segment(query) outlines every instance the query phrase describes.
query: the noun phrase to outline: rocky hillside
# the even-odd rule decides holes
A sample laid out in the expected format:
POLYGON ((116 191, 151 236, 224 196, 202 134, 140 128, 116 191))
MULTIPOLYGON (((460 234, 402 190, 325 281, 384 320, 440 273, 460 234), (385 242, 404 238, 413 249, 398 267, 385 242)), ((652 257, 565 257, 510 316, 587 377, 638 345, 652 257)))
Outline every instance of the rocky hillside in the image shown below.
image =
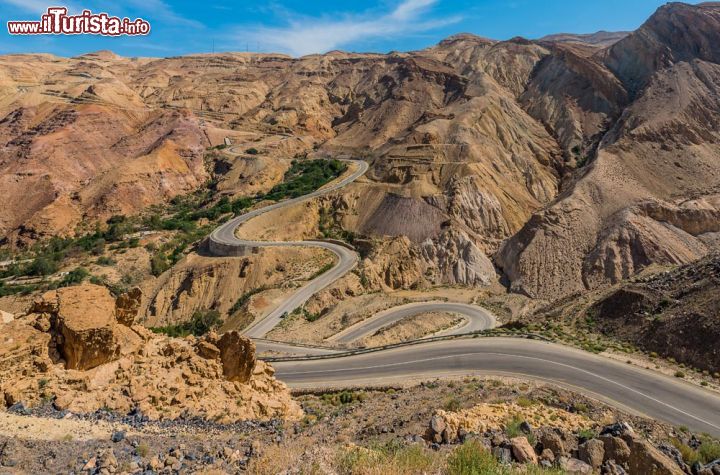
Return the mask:
POLYGON ((195 417, 227 423, 248 419, 299 418, 302 412, 283 383, 275 381, 271 365, 256 360, 254 343, 236 332, 229 332, 219 336, 212 332, 201 338, 174 339, 157 335, 134 323, 141 296, 138 290, 114 300, 104 287, 84 285, 49 292, 36 301, 23 317, 0 324, 0 404, 6 408, 29 407, 51 403, 56 409, 85 414, 103 409, 121 414, 135 413, 153 420, 195 417))
POLYGON ((334 203, 332 220, 343 230, 383 241, 405 237, 414 262, 407 261, 408 274, 425 274, 427 267, 438 266, 438 282, 477 286, 497 279, 490 259, 505 274, 513 290, 535 297, 554 299, 615 283, 654 263, 681 264, 698 259, 717 247, 720 177, 717 142, 720 9, 715 3, 692 5, 673 3, 661 7, 641 28, 631 34, 559 35, 532 42, 521 38, 498 42, 466 34, 453 36, 426 50, 384 55, 334 52, 297 58, 274 54, 216 54, 157 59, 130 59, 103 52, 68 59, 44 55, 8 55, 0 58, 0 199, 9 204, 0 211, 0 234, 8 243, 24 245, 44 236, 74 233, 80 224, 133 212, 195 188, 213 173, 221 176, 216 188, 223 193, 265 189, 282 176, 278 160, 318 149, 320 154, 354 154, 373 163, 366 179, 344 190, 334 203), (253 152, 242 160, 220 159, 211 171, 203 166, 203 151, 229 137, 253 152))
POLYGON ((717 254, 710 257, 652 277, 639 279, 612 292, 594 305, 592 313, 599 330, 614 337, 628 341, 638 346, 661 355, 713 373, 720 372, 720 349, 717 344, 720 338, 720 258, 717 254))

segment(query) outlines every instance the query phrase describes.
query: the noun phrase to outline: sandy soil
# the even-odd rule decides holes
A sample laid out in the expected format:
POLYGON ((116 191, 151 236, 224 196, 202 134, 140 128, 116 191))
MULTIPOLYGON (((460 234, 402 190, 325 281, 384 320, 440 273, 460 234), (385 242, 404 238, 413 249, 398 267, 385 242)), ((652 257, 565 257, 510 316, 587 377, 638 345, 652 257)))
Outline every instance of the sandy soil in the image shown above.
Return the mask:
MULTIPOLYGON (((287 319, 282 327, 278 327, 268 334, 268 338, 281 341, 328 345, 325 340, 335 334, 386 309, 416 301, 445 300, 464 303, 478 303, 490 295, 494 295, 495 289, 471 289, 448 287, 441 287, 424 291, 399 291, 391 293, 380 292, 362 295, 341 301, 329 312, 314 322, 309 322, 300 315, 294 315, 287 319)), ((428 332, 433 329, 424 329, 428 332)), ((438 326, 436 331, 442 329, 438 326)))
POLYGON ((461 316, 437 312, 428 312, 406 318, 380 330, 374 334, 364 338, 358 343, 362 346, 373 347, 396 343, 421 338, 432 334, 455 326, 461 324, 464 320, 461 316))
POLYGON ((109 438, 114 431, 129 431, 128 427, 121 424, 112 424, 102 421, 90 421, 73 418, 65 419, 53 419, 30 416, 23 416, 4 412, 0 412, 0 437, 20 437, 24 439, 50 441, 83 441, 109 438))

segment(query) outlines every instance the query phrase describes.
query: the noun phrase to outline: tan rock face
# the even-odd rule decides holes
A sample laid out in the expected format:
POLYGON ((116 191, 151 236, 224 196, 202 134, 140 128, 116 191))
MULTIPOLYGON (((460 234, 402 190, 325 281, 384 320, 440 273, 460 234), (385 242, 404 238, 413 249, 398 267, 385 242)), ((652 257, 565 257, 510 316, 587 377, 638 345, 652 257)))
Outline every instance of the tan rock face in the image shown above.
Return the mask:
POLYGON ((123 413, 136 409, 154 419, 173 419, 185 414, 223 422, 251 419, 283 418, 296 419, 303 415, 300 407, 291 397, 285 385, 274 378, 274 371, 270 365, 256 361, 254 343, 234 332, 221 336, 212 333, 202 338, 177 339, 159 336, 140 326, 126 327, 115 320, 116 302, 105 288, 91 285, 81 285, 47 293, 33 305, 29 314, 2 326, 0 334, 0 403, 7 405, 22 402, 31 405, 45 398, 53 399, 55 406, 78 413, 89 413, 104 407, 123 413), (39 392, 37 374, 42 374, 45 382, 39 392))
MULTIPOLYGON (((689 263, 702 257, 718 245, 712 236, 717 233, 718 213, 717 189, 720 182, 718 122, 720 107, 716 92, 720 83, 719 48, 702 46, 716 43, 720 9, 717 4, 689 5, 674 3, 661 7, 641 28, 604 51, 578 58, 578 52, 565 56, 562 69, 558 63, 559 57, 547 64, 587 83, 585 99, 578 97, 573 107, 558 107, 551 116, 531 112, 546 121, 567 144, 577 143, 577 153, 593 159, 557 198, 527 222, 521 231, 505 242, 495 258, 511 281, 513 289, 534 297, 553 299, 609 285, 630 277, 653 263, 672 265, 689 263), (598 145, 597 155, 587 151, 587 144, 598 145), (584 133, 573 121, 588 128, 584 133), (676 32, 691 31, 687 36, 676 32)), ((531 100, 557 102, 555 97, 542 94, 531 100)), ((576 88, 557 82, 571 96, 576 88)), ((547 71, 542 71, 536 78, 540 82, 547 71)), ((527 91, 537 92, 532 86, 527 91)))
POLYGON ((211 308, 216 309, 222 314, 228 314, 240 296, 262 287, 280 286, 287 281, 311 275, 310 267, 313 260, 331 261, 331 253, 321 253, 309 248, 279 248, 277 249, 264 249, 259 253, 241 259, 206 257, 190 254, 173 268, 173 272, 164 274, 145 289, 145 295, 140 311, 144 325, 151 327, 161 326, 189 320, 194 312, 211 308), (284 270, 277 270, 281 265, 284 270))
POLYGON ((121 324, 129 327, 132 326, 140 308, 142 299, 142 292, 139 288, 135 288, 123 294, 118 297, 115 303, 115 312, 116 320, 121 324))
POLYGON ((227 380, 245 383, 250 380, 256 363, 255 350, 255 345, 249 338, 241 336, 239 332, 235 331, 224 333, 217 342, 223 369, 223 374, 227 380))
POLYGON ((115 301, 105 287, 88 285, 61 289, 44 294, 39 302, 33 305, 30 312, 42 312, 50 314, 50 320, 56 335, 58 350, 63 357, 67 368, 84 370, 89 369, 116 359, 120 353, 120 347, 115 329, 117 324, 115 320, 115 301))
POLYGON ((605 455, 604 443, 597 439, 593 439, 584 443, 579 446, 578 455, 579 459, 592 466, 595 470, 599 469, 603 462, 605 455))
POLYGON ((646 440, 635 435, 627 434, 622 437, 627 444, 631 452, 627 463, 631 473, 654 475, 680 475, 684 473, 676 463, 646 440))

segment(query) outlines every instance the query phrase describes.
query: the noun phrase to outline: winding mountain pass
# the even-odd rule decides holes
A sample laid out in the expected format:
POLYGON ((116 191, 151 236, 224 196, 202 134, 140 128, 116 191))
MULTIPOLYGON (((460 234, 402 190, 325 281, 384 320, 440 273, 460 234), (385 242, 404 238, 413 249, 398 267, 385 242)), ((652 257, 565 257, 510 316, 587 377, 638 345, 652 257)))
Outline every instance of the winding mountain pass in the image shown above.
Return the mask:
MULTIPOLYGON (((358 353, 269 341, 261 339, 282 320, 283 316, 306 302, 312 295, 335 282, 356 266, 359 255, 348 246, 326 241, 255 241, 238 238, 235 233, 238 226, 259 215, 333 192, 356 180, 369 169, 365 161, 345 160, 357 168, 343 178, 308 195, 263 207, 232 219, 215 230, 210 237, 209 246, 212 253, 219 256, 242 256, 262 247, 307 246, 328 249, 338 257, 336 265, 298 290, 267 316, 250 326, 244 333, 255 340, 259 351, 273 351, 296 355, 274 363, 278 377, 292 387, 341 387, 400 382, 404 380, 455 375, 480 374, 500 374, 552 382, 588 394, 624 410, 720 436, 720 395, 651 370, 642 369, 561 345, 524 339, 494 338, 465 339, 425 342, 358 353)), ((348 328, 330 339, 340 343, 351 343, 405 318, 427 312, 439 311, 461 315, 467 320, 463 325, 441 332, 436 335, 458 335, 495 327, 494 315, 480 307, 459 303, 437 302, 417 302, 389 309, 348 328)))

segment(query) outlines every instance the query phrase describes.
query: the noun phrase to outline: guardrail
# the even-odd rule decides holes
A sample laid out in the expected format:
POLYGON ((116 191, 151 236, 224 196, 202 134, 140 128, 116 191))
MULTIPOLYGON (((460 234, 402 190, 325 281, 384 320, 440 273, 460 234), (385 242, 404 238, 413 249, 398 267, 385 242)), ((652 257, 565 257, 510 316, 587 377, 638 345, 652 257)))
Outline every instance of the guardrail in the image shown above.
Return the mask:
POLYGON ((328 347, 319 345, 315 345, 303 343, 298 343, 275 340, 263 338, 253 338, 254 341, 262 342, 272 344, 276 344, 295 347, 315 349, 331 351, 337 352, 343 350, 339 350, 336 348, 328 347))
POLYGON ((267 362, 280 362, 305 361, 331 359, 378 352, 396 348, 439 341, 446 341, 463 338, 476 338, 480 337, 487 338, 499 337, 510 338, 518 338, 538 340, 549 342, 554 341, 544 336, 533 333, 523 333, 490 331, 468 333, 463 334, 432 337, 369 348, 363 348, 353 349, 325 355, 319 355, 264 357, 257 358, 267 362))
POLYGON ((344 241, 338 239, 326 238, 312 238, 304 240, 310 242, 321 242, 328 243, 344 247, 352 251, 357 252, 357 249, 352 245, 344 241))

